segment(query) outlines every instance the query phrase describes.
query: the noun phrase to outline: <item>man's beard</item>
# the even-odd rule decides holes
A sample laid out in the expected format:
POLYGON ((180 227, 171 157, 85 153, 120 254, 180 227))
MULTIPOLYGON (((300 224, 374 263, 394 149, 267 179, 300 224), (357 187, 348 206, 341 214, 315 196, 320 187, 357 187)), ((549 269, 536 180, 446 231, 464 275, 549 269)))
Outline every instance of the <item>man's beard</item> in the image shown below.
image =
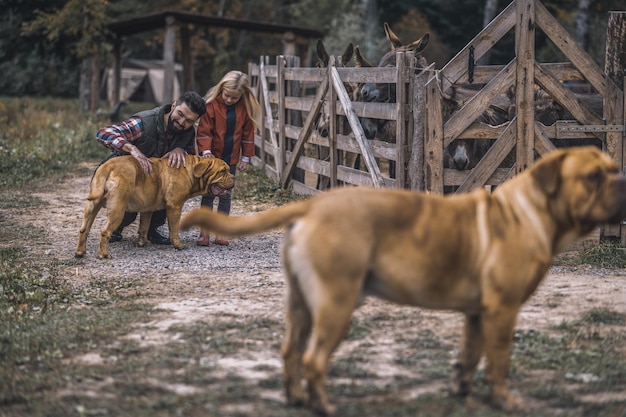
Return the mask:
POLYGON ((171 134, 173 135, 177 135, 181 134, 184 130, 185 129, 177 129, 174 124, 173 120, 170 118, 169 117, 168 123, 166 127, 166 131, 171 134))

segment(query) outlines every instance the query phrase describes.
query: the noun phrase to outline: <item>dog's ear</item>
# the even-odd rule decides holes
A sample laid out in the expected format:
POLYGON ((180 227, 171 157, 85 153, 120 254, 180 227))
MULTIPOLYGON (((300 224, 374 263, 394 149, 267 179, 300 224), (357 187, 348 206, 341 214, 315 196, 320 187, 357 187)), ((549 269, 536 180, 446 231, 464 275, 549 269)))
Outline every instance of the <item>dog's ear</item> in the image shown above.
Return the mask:
POLYGON ((548 196, 554 196, 557 192, 561 183, 561 170, 563 162, 566 156, 566 152, 559 152, 558 155, 552 155, 543 160, 539 161, 532 169, 531 174, 540 189, 548 196))
POLYGON ((210 166, 211 165, 214 158, 203 158, 194 166, 193 173, 194 177, 199 178, 201 178, 210 166))

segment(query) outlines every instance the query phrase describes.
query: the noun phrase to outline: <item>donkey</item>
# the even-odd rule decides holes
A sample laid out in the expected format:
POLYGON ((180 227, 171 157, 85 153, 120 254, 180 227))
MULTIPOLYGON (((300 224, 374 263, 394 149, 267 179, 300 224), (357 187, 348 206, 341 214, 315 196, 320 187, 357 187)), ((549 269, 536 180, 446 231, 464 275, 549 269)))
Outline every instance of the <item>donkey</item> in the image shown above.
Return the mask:
MULTIPOLYGON (((444 150, 444 168, 452 168, 460 171, 473 169, 494 141, 490 139, 455 139, 444 150)), ((451 115, 465 104, 470 98, 476 94, 476 91, 468 87, 460 86, 453 86, 450 90, 442 95, 442 110, 444 120, 447 120, 451 115)), ((484 123, 489 125, 496 126, 506 123, 509 119, 509 101, 507 97, 503 97, 487 108, 475 121, 484 123)))
MULTIPOLYGON (((396 52, 413 52, 415 64, 415 68, 425 68, 428 64, 427 59, 420 54, 428 44, 430 37, 429 31, 420 38, 407 44, 403 44, 399 38, 391 29, 386 21, 384 25, 385 34, 390 44, 390 49, 380 60, 377 67, 392 67, 396 65, 396 52)), ((382 102, 391 102, 395 101, 395 84, 375 83, 365 83, 361 88, 359 93, 363 101, 382 102)), ((363 61, 359 63, 363 66, 372 66, 368 61, 364 59, 360 53, 354 57, 363 61)))
MULTIPOLYGON (((316 50, 318 58, 315 66, 319 68, 326 68, 330 61, 330 57, 323 44, 322 40, 318 40, 316 50)), ((329 133, 329 112, 324 111, 324 107, 316 123, 316 129, 321 136, 327 137, 329 133)), ((353 44, 349 43, 341 57, 340 65, 343 67, 353 58, 354 48, 353 44)), ((352 97, 357 86, 350 83, 344 83, 344 86, 349 96, 352 97)), ((347 122, 343 124, 348 126, 347 129, 349 129, 347 122)))
MULTIPOLYGON (((327 106, 323 106, 316 122, 315 129, 320 136, 325 137, 329 137, 330 118, 330 114, 326 109, 327 106)), ((319 68, 324 68, 328 67, 330 61, 330 57, 322 41, 318 39, 316 50, 318 58, 315 66, 319 68)), ((345 67, 347 63, 351 61, 354 53, 354 47, 352 43, 349 43, 341 57, 338 65, 345 67)), ((328 177, 319 175, 316 187, 320 190, 324 190, 330 186, 330 181, 328 177)), ((317 158, 321 160, 327 160, 329 157, 329 147, 317 146, 317 158)), ((344 154, 344 165, 349 166, 354 166, 356 158, 353 154, 344 154)), ((340 124, 340 132, 346 134, 350 132, 350 127, 346 118, 343 118, 343 123, 340 124)), ((353 96, 356 86, 350 83, 344 83, 344 86, 349 96, 353 96)))
MULTIPOLYGON (((428 44, 430 36, 428 32, 418 39, 405 45, 392 30, 386 21, 384 27, 385 33, 390 45, 390 49, 380 60, 377 67, 392 67, 396 65, 396 52, 413 52, 414 67, 419 71, 428 65, 427 61, 421 54, 428 44)), ((396 102, 396 84, 380 83, 365 83, 356 88, 354 101, 375 102, 396 102)), ((393 120, 375 119, 362 117, 360 121, 366 138, 379 140, 392 143, 396 143, 396 128, 397 122, 393 120)), ((374 67, 363 55, 358 45, 355 48, 355 67, 374 67)), ((395 161, 389 161, 389 174, 393 177, 395 173, 395 161)))

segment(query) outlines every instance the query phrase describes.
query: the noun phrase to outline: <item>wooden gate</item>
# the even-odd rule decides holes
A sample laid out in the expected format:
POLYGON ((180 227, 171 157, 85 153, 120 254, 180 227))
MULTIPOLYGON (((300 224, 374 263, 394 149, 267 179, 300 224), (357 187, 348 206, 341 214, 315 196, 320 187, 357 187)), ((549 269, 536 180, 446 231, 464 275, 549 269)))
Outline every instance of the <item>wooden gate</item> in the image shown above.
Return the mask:
POLYGON ((292 57, 278 56, 274 65, 269 65, 269 57, 262 57, 259 64, 250 64, 249 70, 252 86, 256 89, 263 112, 264 129, 255 139, 257 154, 253 161, 254 165, 264 167, 267 175, 279 181, 283 186, 292 185, 297 193, 311 194, 324 189, 317 180, 321 177, 329 179, 330 187, 341 184, 364 185, 379 187, 406 188, 407 178, 408 145, 412 139, 412 117, 407 100, 411 97, 409 73, 410 69, 405 63, 407 58, 403 52, 397 56, 398 67, 394 68, 350 68, 336 66, 334 56, 327 68, 300 68, 292 57), (343 83, 363 83, 367 82, 397 84, 397 99, 395 103, 368 103, 352 101, 343 83), (396 143, 366 139, 359 118, 396 120, 396 143), (331 126, 328 137, 321 136, 316 129, 316 122, 323 115, 328 115, 331 126), (358 155, 361 161, 361 170, 347 164, 341 155, 346 153, 358 155), (335 127, 339 118, 346 118, 350 133, 345 133, 335 127), (389 172, 388 165, 396 165, 395 172, 389 172), (315 150, 324 149, 316 155, 315 150))
MULTIPOLYGON (((252 161, 285 186, 291 184, 296 192, 309 194, 324 190, 315 179, 327 178, 331 186, 346 184, 404 188, 443 193, 444 186, 452 186, 460 193, 488 185, 497 185, 531 166, 535 159, 555 148, 553 144, 574 139, 597 138, 608 153, 624 167, 624 93, 577 44, 538 0, 515 0, 440 70, 429 69, 415 75, 408 56, 398 52, 396 68, 347 68, 335 66, 333 58, 328 68, 299 68, 293 57, 277 56, 275 65, 269 65, 269 57, 262 57, 259 64, 250 64, 249 73, 263 107, 264 125, 262 133, 256 139, 257 155, 252 161), (473 169, 465 171, 443 168, 443 149, 456 139, 493 140, 493 144, 473 169), (367 82, 396 84, 397 98, 396 103, 366 103, 350 101, 343 83, 362 83, 367 82), (540 87, 572 115, 573 120, 561 120, 549 127, 535 120, 535 86, 540 87), (512 101, 518 113, 503 125, 491 126, 474 122, 487 107, 513 87, 516 93, 512 101), (516 57, 505 65, 473 65, 492 47, 511 30, 515 31, 516 57), (397 121, 396 144, 365 139, 359 120, 364 117, 397 121), (470 83, 481 86, 467 103, 445 121, 442 110, 442 96, 450 87, 470 83), (535 60, 535 28, 542 30, 570 62, 540 63, 535 60), (571 80, 585 81, 603 100, 601 115, 594 111, 564 84, 571 80), (331 127, 328 137, 323 137, 315 130, 315 122, 321 113, 329 114, 331 127), (356 169, 343 163, 342 153, 360 154, 366 168, 356 169), (342 117, 347 118, 351 133, 342 133, 335 122, 342 117), (383 169, 381 162, 397 166, 393 176, 383 169), (316 155, 314 149, 325 149, 316 155)), ((603 236, 626 238, 620 227, 606 227, 603 236)))
MULTIPOLYGON (((538 0, 515 0, 430 80, 426 83, 425 100, 426 128, 424 132, 425 156, 425 187, 432 192, 443 193, 444 185, 457 187, 457 192, 464 192, 487 185, 496 185, 529 167, 536 158, 554 149, 558 141, 595 137, 601 141, 603 148, 624 167, 623 135, 624 131, 624 96, 622 90, 604 73, 587 53, 577 46, 574 40, 538 0), (443 170, 443 148, 458 138, 480 140, 491 138, 496 140, 475 168, 470 171, 443 170), (511 88, 515 88, 514 104, 519 111, 509 122, 496 127, 472 122, 498 97, 511 88), (447 121, 443 121, 441 110, 441 93, 453 85, 472 82, 485 85, 481 90, 447 121), (571 114, 575 120, 560 121, 548 127, 535 120, 535 84, 544 90, 571 114), (472 66, 475 62, 511 29, 515 29, 516 57, 505 66, 472 66), (534 42, 536 28, 540 28, 571 62, 543 64, 536 61, 534 42), (602 114, 598 114, 563 84, 570 80, 584 80, 603 98, 602 114), (515 155, 512 164, 502 165, 508 155, 515 155)), ((604 236, 621 236, 620 227, 606 227, 603 231, 604 236)))

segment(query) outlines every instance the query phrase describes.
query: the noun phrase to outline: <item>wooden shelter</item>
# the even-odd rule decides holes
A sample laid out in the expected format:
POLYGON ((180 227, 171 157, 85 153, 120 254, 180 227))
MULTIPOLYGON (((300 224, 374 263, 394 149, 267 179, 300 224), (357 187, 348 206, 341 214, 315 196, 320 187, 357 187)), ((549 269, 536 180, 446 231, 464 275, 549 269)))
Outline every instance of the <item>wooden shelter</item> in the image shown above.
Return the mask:
POLYGON ((183 69, 183 90, 190 90, 194 83, 194 79, 190 43, 191 34, 189 29, 190 25, 231 28, 267 33, 282 34, 283 50, 286 55, 296 55, 296 46, 301 45, 303 58, 311 56, 310 38, 323 38, 322 32, 310 28, 220 17, 175 11, 166 11, 162 12, 109 23, 108 28, 114 35, 114 47, 113 52, 114 58, 113 69, 114 67, 113 87, 114 93, 113 102, 119 101, 119 92, 121 64, 121 52, 124 37, 156 29, 165 29, 163 52, 163 58, 165 62, 164 102, 169 102, 173 100, 173 85, 176 37, 178 29, 181 40, 182 61, 183 69))

